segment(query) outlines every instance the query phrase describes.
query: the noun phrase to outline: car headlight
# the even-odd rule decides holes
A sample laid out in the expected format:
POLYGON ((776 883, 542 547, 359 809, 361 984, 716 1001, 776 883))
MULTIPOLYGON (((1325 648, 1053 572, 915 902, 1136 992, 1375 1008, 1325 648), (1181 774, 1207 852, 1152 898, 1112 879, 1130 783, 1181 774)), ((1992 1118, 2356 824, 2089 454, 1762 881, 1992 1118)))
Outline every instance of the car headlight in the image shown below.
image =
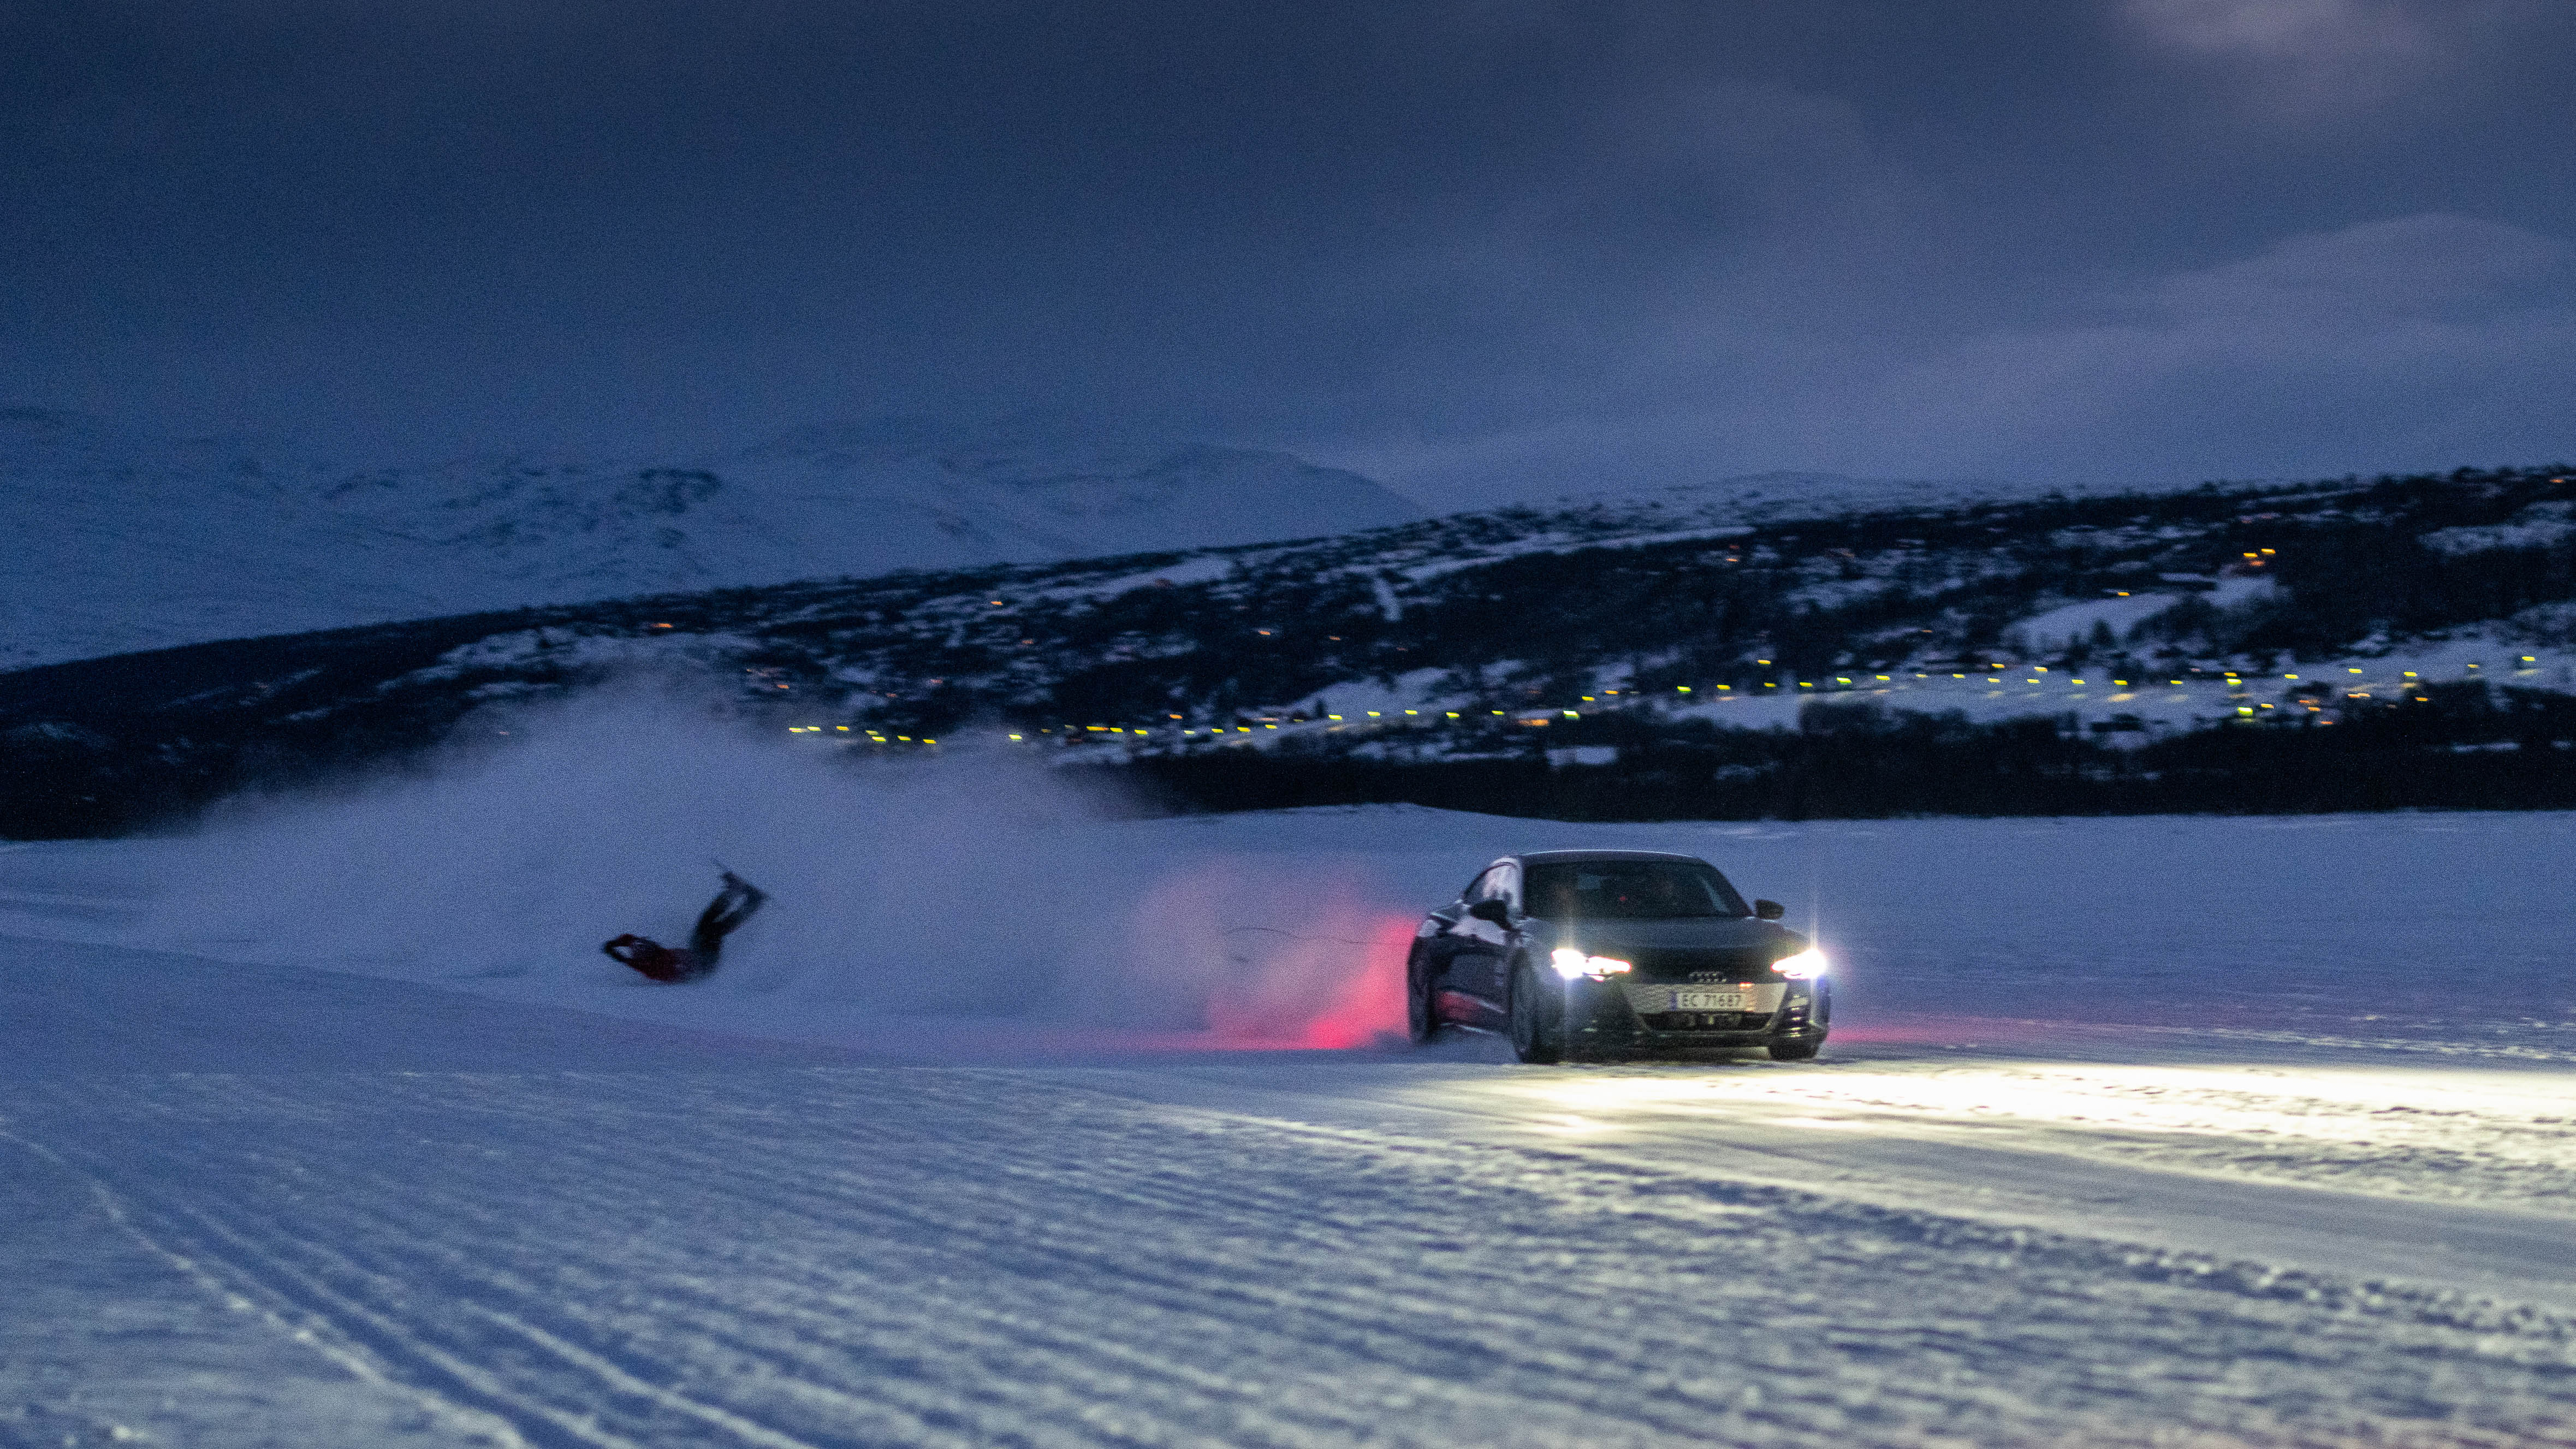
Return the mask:
POLYGON ((1598 979, 1614 974, 1630 972, 1633 963, 1622 959, 1591 955, 1571 947, 1558 947, 1552 952, 1551 961, 1556 972, 1567 981, 1586 976, 1598 979))
POLYGON ((1809 980, 1825 976, 1829 969, 1828 960, 1820 950, 1812 948, 1774 962, 1771 969, 1780 976, 1794 980, 1809 980))

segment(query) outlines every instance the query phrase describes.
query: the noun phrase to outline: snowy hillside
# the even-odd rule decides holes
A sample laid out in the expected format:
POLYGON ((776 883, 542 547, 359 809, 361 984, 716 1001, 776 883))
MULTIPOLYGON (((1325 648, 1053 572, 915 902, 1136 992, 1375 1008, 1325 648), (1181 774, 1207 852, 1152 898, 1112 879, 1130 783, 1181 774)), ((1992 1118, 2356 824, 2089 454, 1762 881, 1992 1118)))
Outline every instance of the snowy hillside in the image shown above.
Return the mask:
POLYGON ((865 777, 652 711, 589 711, 505 754, 382 789, 238 812, 196 837, 0 849, 0 1263, 0 1442, 54 1445, 1278 1445, 2232 1446, 2557 1444, 2576 1429, 2576 1058, 2558 885, 2576 816, 2527 814, 1567 827, 1396 807, 1107 824, 1032 765, 865 777), (1490 1036, 1400 1048, 1392 973, 1417 912, 1498 852, 1564 844, 1700 852, 1819 932, 1840 977, 1834 1039, 1814 1064, 1711 1053, 1689 1060, 1521 1068, 1490 1036), (712 881, 712 851, 777 894, 703 986, 648 987, 593 949, 613 929, 677 930, 712 881))
POLYGON ((2576 476, 2545 469, 1916 508, 1722 525, 1634 504, 1460 514, 1325 539, 656 596, 197 647, 16 672, 0 695, 0 831, 28 837, 144 828, 282 774, 417 753, 496 705, 537 704, 632 676, 685 677, 699 703, 817 747, 872 752, 977 746, 1119 772, 1159 809, 1398 801, 1570 818, 2576 807, 2576 542, 2558 528, 2576 476))
POLYGON ((655 462, 476 461, 429 469, 370 469, 295 457, 251 445, 150 439, 78 416, 24 409, 0 412, 0 535, 12 540, 12 581, 0 600, 0 669, 213 639, 681 590, 1325 536, 1413 520, 1420 510, 1369 479, 1272 453, 1210 447, 1079 449, 890 427, 814 431, 721 457, 655 462))

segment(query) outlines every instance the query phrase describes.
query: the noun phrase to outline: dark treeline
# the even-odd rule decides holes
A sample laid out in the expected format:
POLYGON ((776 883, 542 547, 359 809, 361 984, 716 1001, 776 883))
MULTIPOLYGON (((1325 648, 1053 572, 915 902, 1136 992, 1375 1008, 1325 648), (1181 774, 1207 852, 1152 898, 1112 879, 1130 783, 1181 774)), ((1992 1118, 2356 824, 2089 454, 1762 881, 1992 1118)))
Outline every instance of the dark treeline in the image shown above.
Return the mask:
POLYGON ((0 677, 0 838, 108 838, 181 823, 215 801, 248 789, 295 787, 353 769, 398 765, 436 746, 471 707, 471 701, 442 694, 385 690, 381 682, 435 663, 443 654, 527 617, 505 613, 212 643, 34 668, 0 677))
MULTIPOLYGON (((2347 701, 2332 714, 2206 728, 2156 737, 2100 734, 2067 715, 1977 723, 1958 715, 1891 711, 1869 702, 1809 704, 1796 729, 1744 730, 1645 715, 1601 714, 1546 733, 1498 729, 1462 739, 1454 729, 1374 736, 1358 751, 1303 738, 1269 750, 1218 747, 1066 769, 1139 814, 1166 814, 1385 803, 1566 820, 1874 818, 1909 815, 2077 815, 2155 813, 2282 813, 2414 809, 2576 809, 2576 695, 2473 683, 2429 686, 2421 698, 2390 703, 2347 701), (1565 764, 1582 745, 1616 750, 1615 763, 1565 764)), ((373 769, 432 757, 409 721, 391 713, 374 721, 342 716, 305 739, 276 741, 223 756, 108 753, 79 735, 21 737, 0 771, 0 816, 18 838, 105 837, 174 824, 236 789, 322 783, 355 766, 373 769)))
POLYGON ((1611 765, 1551 765, 1548 752, 1532 749, 1513 757, 1396 759, 1218 750, 1080 769, 1145 814, 1390 803, 1564 820, 1873 818, 1941 814, 1980 816, 2170 813, 2287 813, 2422 809, 2576 809, 2576 695, 2449 685, 2427 701, 2357 709, 2328 721, 2217 726, 2139 744, 2113 744, 2065 719, 2039 717, 1976 725, 1959 716, 1889 712, 1870 704, 1809 706, 1797 730, 1684 729, 1629 737, 1611 765))

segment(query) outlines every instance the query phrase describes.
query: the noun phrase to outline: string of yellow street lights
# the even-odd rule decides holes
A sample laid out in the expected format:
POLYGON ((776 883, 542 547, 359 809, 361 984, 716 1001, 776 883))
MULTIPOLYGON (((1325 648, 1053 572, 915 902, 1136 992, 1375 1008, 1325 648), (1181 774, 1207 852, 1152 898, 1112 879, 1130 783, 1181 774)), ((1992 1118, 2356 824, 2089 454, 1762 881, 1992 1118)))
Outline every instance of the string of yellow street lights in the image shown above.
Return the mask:
MULTIPOLYGON (((1038 738, 1068 741, 1096 735, 1149 741, 1174 738, 1205 742, 1320 725, 1328 732, 1377 720, 1379 728, 1411 722, 1444 725, 1451 721, 1502 719, 1514 727, 1537 728, 1583 718, 1583 711, 1568 707, 1473 711, 1409 709, 1251 717, 1253 722, 1194 726, 1178 713, 1167 717, 1179 725, 1068 725, 1002 733, 1009 742, 1032 743, 1038 738)), ((791 735, 835 739, 852 744, 937 746, 939 738, 886 732, 867 726, 789 725, 791 735)), ((1866 683, 1856 676, 1829 676, 1824 681, 1792 681, 1795 688, 1836 693, 1900 681, 1895 674, 1871 674, 1866 683)), ((1580 698, 1580 703, 1622 706, 1663 697, 1660 692, 1607 690, 1580 698)), ((2055 672, 2070 687, 2099 687, 2081 676, 2031 665, 2021 683, 2036 686, 2055 682, 2041 677, 2055 672)), ((2232 701, 2247 698, 2252 676, 2239 670, 2214 671, 2232 701)), ((1948 678, 2006 684, 2012 676, 2006 664, 1992 662, 1983 672, 1951 671, 1948 678)), ((2421 673, 2406 669, 2395 686, 2398 697, 2425 703, 2421 673)), ((1705 691, 1714 699, 1754 698, 1754 691, 1721 684, 1705 691)), ((2236 715, 2246 718, 2278 706, 2260 702, 2236 705, 2236 715)), ((2192 678, 2168 677, 2167 687, 2181 687, 2210 678, 2210 673, 2192 670, 2192 678)), ((2123 690, 2155 687, 2152 682, 2113 678, 2107 683, 2123 690)), ((2302 696, 2297 707, 2311 714, 2323 712, 2316 698, 2302 696)), ((2373 690, 2344 689, 2341 697, 2360 700, 2375 698, 2373 690)), ((1672 688, 1675 697, 1692 697, 1704 691, 1683 684, 1672 688)), ((2524 672, 2538 663, 2535 656, 2518 656, 2524 672)), ((1937 681, 1939 674, 1918 670, 1911 678, 1937 681)), ((2283 673, 2282 682, 2302 683, 2299 673, 2283 673)), ((2366 675, 2364 668, 2346 666, 2347 675, 2366 675)), ((1778 689, 1780 681, 1767 681, 1761 688, 1778 689)), ((2466 670, 2482 671, 2482 663, 2469 663, 2466 670)))

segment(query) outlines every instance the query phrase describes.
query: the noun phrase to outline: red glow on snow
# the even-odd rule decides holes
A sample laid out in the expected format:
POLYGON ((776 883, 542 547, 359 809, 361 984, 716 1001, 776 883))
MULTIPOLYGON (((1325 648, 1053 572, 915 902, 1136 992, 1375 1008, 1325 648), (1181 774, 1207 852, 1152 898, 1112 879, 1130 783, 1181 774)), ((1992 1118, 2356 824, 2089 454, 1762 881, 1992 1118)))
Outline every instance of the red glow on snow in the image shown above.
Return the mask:
POLYGON ((1370 1045, 1404 1030, 1407 957, 1416 924, 1409 916, 1380 917, 1365 938, 1369 943, 1354 963, 1356 967, 1332 994, 1322 1012, 1301 1025, 1292 1044, 1299 1048, 1338 1050, 1370 1045))
POLYGON ((1239 989, 1222 992, 1209 1003, 1210 1046, 1232 1050, 1347 1050, 1400 1038, 1404 1029, 1406 960, 1416 923, 1411 916, 1329 905, 1319 916, 1315 935, 1282 943, 1239 989))

